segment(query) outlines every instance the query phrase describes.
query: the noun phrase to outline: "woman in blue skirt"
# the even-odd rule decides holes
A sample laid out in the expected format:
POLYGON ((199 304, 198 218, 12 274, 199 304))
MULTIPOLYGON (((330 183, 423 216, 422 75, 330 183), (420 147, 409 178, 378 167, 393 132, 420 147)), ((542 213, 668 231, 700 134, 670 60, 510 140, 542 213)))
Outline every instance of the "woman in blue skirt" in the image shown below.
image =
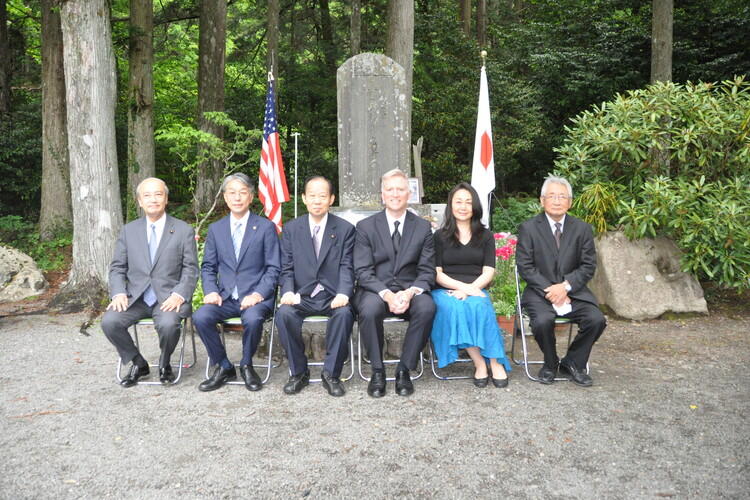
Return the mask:
POLYGON ((449 192, 443 227, 434 234, 437 280, 437 287, 432 293, 436 308, 431 337, 438 359, 438 366, 442 368, 456 361, 460 349, 465 349, 475 365, 473 384, 478 387, 486 387, 491 379, 494 386, 500 388, 508 386, 507 371, 511 368, 505 354, 503 339, 486 289, 492 281, 495 271, 495 243, 492 233, 481 224, 482 209, 477 193, 468 183, 460 183, 449 192))

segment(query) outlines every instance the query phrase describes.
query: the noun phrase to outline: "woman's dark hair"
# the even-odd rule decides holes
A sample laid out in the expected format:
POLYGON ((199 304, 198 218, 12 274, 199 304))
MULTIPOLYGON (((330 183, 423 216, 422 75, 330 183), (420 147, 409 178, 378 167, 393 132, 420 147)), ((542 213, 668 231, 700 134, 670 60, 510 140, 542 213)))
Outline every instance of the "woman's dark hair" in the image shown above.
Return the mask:
POLYGON ((452 211, 452 201, 455 194, 460 190, 466 190, 471 194, 472 200, 472 215, 470 220, 471 232, 472 236, 469 245, 474 246, 480 244, 480 235, 484 232, 484 227, 481 222, 483 212, 479 197, 475 189, 469 183, 463 182, 452 188, 448 195, 448 199, 445 211, 444 220, 441 230, 443 238, 456 246, 460 245, 457 223, 452 211))

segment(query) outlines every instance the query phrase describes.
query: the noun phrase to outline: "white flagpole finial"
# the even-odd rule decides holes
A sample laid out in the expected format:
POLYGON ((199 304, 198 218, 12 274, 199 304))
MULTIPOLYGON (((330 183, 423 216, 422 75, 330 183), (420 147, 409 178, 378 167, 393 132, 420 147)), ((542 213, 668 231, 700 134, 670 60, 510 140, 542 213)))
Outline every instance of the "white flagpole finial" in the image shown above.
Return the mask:
POLYGON ((486 62, 487 52, 486 50, 482 50, 480 53, 480 56, 482 60, 482 66, 484 67, 486 62))

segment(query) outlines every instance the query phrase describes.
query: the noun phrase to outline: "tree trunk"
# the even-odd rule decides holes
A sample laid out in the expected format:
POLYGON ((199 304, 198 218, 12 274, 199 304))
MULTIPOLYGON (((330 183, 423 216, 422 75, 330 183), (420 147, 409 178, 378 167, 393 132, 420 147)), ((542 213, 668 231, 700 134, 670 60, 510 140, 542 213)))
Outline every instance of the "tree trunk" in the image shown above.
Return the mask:
POLYGON ((335 74, 336 70, 336 63, 335 48, 332 24, 328 0, 318 0, 321 13, 321 35, 324 55, 326 64, 328 67, 331 74, 335 74))
POLYGON ((361 49, 361 0, 352 0, 351 5, 352 10, 350 22, 351 38, 351 55, 354 56, 359 54, 361 49))
MULTIPOLYGON (((279 64, 278 59, 279 35, 279 13, 280 11, 279 0, 268 0, 267 23, 267 65, 268 71, 273 71, 275 77, 278 73, 278 68, 279 64)), ((276 90, 278 96, 278 87, 276 90)))
POLYGON ((107 288, 109 267, 115 242, 122 224, 115 136, 115 115, 116 93, 115 60, 112 43, 108 0, 69 0, 62 3, 60 13, 63 36, 65 78, 71 189, 73 194, 73 261, 68 281, 50 305, 59 310, 70 311, 99 306, 107 288))
POLYGON ((63 42, 59 10, 54 4, 54 0, 42 0, 41 7, 42 13, 41 36, 42 64, 42 173, 40 223, 40 235, 43 240, 49 240, 62 228, 71 224, 72 218, 66 111, 65 81, 63 67, 63 42))
MULTIPOLYGON (((226 36, 227 0, 201 0, 199 35, 198 101, 198 126, 200 130, 211 133, 219 137, 223 137, 223 128, 212 123, 203 116, 206 111, 224 111, 225 56, 226 36)), ((223 167, 219 160, 211 160, 198 165, 194 203, 194 210, 196 214, 207 211, 212 205, 220 185, 223 167)))
POLYGON ((142 215, 135 198, 135 188, 143 179, 155 176, 155 154, 153 116, 154 89, 153 84, 153 0, 130 0, 129 80, 128 99, 128 174, 126 200, 126 214, 129 218, 137 214, 142 215))
POLYGON ((673 19, 673 0, 653 0, 652 5, 653 12, 652 27, 651 82, 664 81, 671 81, 672 77, 673 19))
POLYGON ((6 0, 0 0, 0 114, 10 113, 10 49, 7 25, 7 9, 6 0))
POLYGON ((459 0, 458 3, 459 13, 459 17, 462 27, 462 29, 465 35, 469 36, 471 31, 471 0, 459 0))
POLYGON ((487 47, 487 0, 478 0, 477 5, 476 15, 477 21, 477 39, 479 47, 487 47))
POLYGON ((410 145, 411 129, 412 89, 413 65, 414 37, 414 0, 389 0, 388 17, 388 33, 386 54, 397 62, 404 68, 406 76, 406 94, 405 98, 408 118, 407 123, 406 137, 410 145))

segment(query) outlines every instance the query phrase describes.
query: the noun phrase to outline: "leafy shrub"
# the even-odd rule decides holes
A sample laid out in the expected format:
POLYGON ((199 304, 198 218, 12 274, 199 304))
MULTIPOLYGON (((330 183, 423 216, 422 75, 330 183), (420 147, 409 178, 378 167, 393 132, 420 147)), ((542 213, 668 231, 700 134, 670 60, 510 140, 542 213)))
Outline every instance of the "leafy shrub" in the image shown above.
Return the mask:
POLYGON ((17 249, 31 256, 41 271, 54 271, 63 269, 66 264, 67 249, 72 245, 72 230, 68 228, 59 232, 54 238, 48 241, 41 241, 38 228, 35 224, 24 221, 22 217, 13 215, 0 217, 0 242, 17 249))
POLYGON ((519 225, 526 220, 540 213, 541 209, 537 198, 530 197, 526 198, 518 197, 506 197, 500 201, 493 211, 491 226, 494 230, 509 232, 513 234, 517 234, 519 225))

